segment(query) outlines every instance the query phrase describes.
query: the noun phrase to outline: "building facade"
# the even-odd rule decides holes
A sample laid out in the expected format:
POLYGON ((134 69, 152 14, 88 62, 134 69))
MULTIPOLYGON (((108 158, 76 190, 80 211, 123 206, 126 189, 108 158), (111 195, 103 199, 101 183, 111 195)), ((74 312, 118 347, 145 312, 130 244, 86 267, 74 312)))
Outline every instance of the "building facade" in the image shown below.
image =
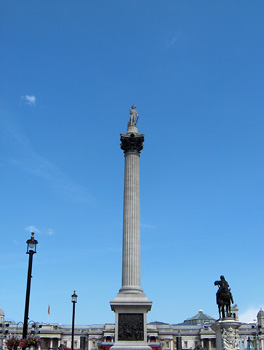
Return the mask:
MULTIPOLYGON (((160 322, 152 322, 147 324, 147 337, 148 345, 154 350, 188 350, 193 349, 216 350, 216 334, 210 327, 216 320, 200 310, 196 315, 179 324, 168 324, 160 322)), ((93 325, 75 326, 74 349, 89 350, 109 350, 115 341, 115 324, 103 324, 99 325, 93 325)), ((42 339, 43 347, 46 350, 56 350, 63 347, 71 348, 71 325, 37 323, 29 323, 28 334, 35 335, 42 339)), ((264 311, 260 310, 257 316, 257 322, 248 324, 242 324, 239 330, 240 342, 240 350, 249 349, 264 350, 264 311)), ((0 307, 0 333, 1 339, 0 346, 5 350, 6 348, 5 341, 14 336, 18 338, 22 337, 23 326, 22 322, 16 323, 8 321, 4 319, 4 313, 0 307)), ((238 310, 236 306, 232 309, 235 318, 238 319, 238 310)))

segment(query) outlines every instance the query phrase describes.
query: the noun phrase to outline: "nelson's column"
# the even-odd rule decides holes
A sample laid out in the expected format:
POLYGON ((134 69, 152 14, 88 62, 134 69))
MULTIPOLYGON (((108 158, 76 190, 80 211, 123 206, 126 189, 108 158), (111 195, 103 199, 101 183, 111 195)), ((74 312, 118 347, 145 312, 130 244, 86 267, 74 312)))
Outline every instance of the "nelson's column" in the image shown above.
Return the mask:
POLYGON ((146 296, 141 288, 140 275, 140 196, 139 165, 140 153, 143 148, 144 134, 138 134, 137 123, 138 117, 135 104, 129 112, 130 116, 126 134, 121 134, 121 148, 124 152, 125 160, 124 189, 123 220, 123 248, 122 271, 122 286, 114 300, 110 302, 111 308, 115 313, 115 341, 110 350, 151 350, 147 343, 147 320, 146 313, 151 310, 152 303, 146 296))

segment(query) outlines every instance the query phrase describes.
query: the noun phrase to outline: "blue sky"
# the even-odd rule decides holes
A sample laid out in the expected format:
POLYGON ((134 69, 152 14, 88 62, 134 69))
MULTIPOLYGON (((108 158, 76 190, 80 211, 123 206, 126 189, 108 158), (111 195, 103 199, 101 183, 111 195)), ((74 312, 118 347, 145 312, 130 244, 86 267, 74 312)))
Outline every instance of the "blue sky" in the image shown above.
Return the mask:
POLYGON ((247 322, 253 319, 260 307, 264 307, 263 252, 264 167, 263 160, 264 25, 263 19, 264 1, 162 1, 100 0, 12 1, 1 1, 0 22, 1 44, 0 140, 1 192, 0 225, 1 234, 0 257, 1 288, 0 305, 8 320, 23 321, 28 259, 25 243, 34 229, 39 245, 33 263, 33 273, 29 316, 32 321, 48 322, 48 304, 51 308, 50 322, 71 324, 71 295, 74 289, 78 295, 76 310, 76 324, 85 324, 114 322, 114 315, 109 305, 121 286, 123 178, 124 158, 120 146, 119 134, 125 132, 131 105, 136 104, 139 116, 138 131, 145 134, 145 146, 140 159, 141 183, 141 216, 142 288, 153 304, 148 320, 178 323, 202 310, 207 314, 217 318, 214 281, 223 273, 230 285, 242 319, 247 322))

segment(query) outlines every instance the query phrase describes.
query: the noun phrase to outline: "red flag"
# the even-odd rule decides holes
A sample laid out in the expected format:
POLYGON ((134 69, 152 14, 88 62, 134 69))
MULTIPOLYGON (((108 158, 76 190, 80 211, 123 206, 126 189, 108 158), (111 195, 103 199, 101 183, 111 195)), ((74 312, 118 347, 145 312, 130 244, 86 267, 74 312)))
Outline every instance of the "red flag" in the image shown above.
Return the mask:
POLYGON ((50 315, 50 305, 48 305, 48 315, 50 315))

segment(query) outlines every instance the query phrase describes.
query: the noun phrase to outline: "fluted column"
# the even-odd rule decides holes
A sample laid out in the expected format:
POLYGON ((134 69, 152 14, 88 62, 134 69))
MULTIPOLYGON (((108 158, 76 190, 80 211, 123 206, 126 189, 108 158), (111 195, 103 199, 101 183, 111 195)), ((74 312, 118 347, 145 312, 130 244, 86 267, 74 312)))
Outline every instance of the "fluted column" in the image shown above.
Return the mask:
POLYGON ((139 168, 139 162, 140 152, 143 148, 144 135, 139 135, 136 133, 128 133, 126 134, 121 134, 121 147, 124 151, 125 157, 124 193, 123 222, 123 252, 122 275, 122 287, 119 292, 142 292, 140 276, 140 191, 139 168))

